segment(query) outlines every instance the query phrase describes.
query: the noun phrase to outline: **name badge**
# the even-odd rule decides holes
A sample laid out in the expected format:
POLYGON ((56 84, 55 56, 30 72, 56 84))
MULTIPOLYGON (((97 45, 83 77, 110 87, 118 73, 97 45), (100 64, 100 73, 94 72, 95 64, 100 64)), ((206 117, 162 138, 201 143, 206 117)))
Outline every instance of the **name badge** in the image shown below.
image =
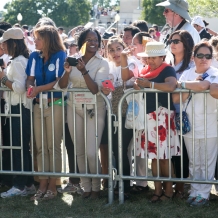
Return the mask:
POLYGON ((50 71, 54 71, 55 69, 55 65, 53 64, 49 64, 48 69, 50 71))
POLYGON ((93 93, 85 92, 75 92, 77 93, 73 93, 73 100, 74 104, 95 104, 95 95, 91 94, 93 93))

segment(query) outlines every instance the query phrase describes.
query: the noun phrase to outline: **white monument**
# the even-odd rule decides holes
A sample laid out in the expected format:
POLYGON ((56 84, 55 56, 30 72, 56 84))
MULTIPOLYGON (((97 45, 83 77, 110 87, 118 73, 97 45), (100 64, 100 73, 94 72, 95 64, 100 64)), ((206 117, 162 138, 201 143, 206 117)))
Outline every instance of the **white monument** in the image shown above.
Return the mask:
POLYGON ((142 11, 142 0, 120 0, 120 19, 121 17, 120 23, 123 23, 125 20, 127 25, 128 25, 130 21, 132 22, 136 20, 140 19, 142 11))

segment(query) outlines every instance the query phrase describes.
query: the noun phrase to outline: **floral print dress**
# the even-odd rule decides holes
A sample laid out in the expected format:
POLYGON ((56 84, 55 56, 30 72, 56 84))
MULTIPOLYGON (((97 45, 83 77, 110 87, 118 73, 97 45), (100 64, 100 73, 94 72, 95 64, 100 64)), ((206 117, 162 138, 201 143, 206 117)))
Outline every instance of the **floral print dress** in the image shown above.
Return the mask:
POLYGON ((180 155, 180 146, 179 137, 176 129, 175 122, 175 112, 170 110, 170 128, 168 125, 168 109, 163 107, 159 107, 157 113, 155 111, 147 114, 147 124, 146 128, 148 133, 146 134, 147 138, 145 138, 145 134, 144 130, 136 130, 136 156, 141 156, 139 157, 144 158, 146 154, 146 147, 147 149, 147 157, 150 159, 157 159, 159 156, 159 159, 169 159, 173 156, 180 155), (158 132, 156 127, 158 121, 158 132), (168 148, 170 143, 170 149, 168 148), (157 136, 157 131, 158 133, 158 139, 157 136))

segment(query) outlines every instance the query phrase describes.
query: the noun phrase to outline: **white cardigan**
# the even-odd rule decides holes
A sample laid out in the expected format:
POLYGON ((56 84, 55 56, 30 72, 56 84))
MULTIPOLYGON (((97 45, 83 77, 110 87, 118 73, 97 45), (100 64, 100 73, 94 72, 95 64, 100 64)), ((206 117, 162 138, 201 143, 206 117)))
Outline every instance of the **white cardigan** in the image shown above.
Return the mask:
POLYGON ((24 56, 20 55, 12 60, 10 64, 6 69, 6 74, 8 78, 8 80, 12 82, 12 87, 13 91, 11 91, 11 100, 10 97, 10 93, 9 91, 5 91, 3 95, 4 99, 5 99, 6 103, 10 104, 14 106, 20 103, 20 95, 21 97, 21 103, 23 103, 24 107, 30 109, 31 103, 32 105, 32 100, 27 98, 26 95, 26 81, 27 77, 26 72, 25 72, 28 60, 24 56))

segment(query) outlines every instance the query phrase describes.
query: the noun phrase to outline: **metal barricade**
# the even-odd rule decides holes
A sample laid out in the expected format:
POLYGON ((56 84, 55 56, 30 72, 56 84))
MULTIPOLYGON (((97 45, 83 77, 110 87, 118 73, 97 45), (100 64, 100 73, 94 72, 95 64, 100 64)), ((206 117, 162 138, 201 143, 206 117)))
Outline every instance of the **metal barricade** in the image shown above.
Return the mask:
MULTIPOLYGON (((77 153, 76 144, 77 142, 75 130, 78 127, 76 121, 74 123, 74 168, 73 173, 68 171, 68 166, 66 154, 65 126, 66 117, 65 110, 65 94, 67 93, 62 92, 62 100, 58 107, 61 107, 61 113, 57 115, 55 112, 55 103, 54 92, 59 92, 61 91, 51 90, 51 102, 47 105, 49 109, 43 107, 43 96, 41 92, 40 95, 39 101, 34 107, 37 108, 41 105, 39 111, 40 117, 40 127, 41 149, 42 156, 41 163, 41 171, 34 170, 34 159, 36 159, 35 142, 36 139, 34 135, 34 118, 33 114, 34 108, 32 104, 30 109, 31 113, 30 119, 31 123, 30 128, 31 135, 30 148, 32 158, 31 161, 32 169, 28 171, 24 171, 23 152, 23 137, 25 137, 25 132, 23 132, 22 123, 22 113, 18 114, 13 114, 10 112, 6 115, 5 113, 1 113, 1 119, 2 117, 1 127, 6 117, 10 120, 10 145, 6 146, 4 144, 4 135, 0 140, 0 156, 1 160, 0 169, 0 174, 11 175, 19 175, 38 176, 55 177, 96 178, 101 179, 103 178, 108 179, 108 202, 110 205, 113 201, 113 180, 112 157, 112 146, 111 107, 110 101, 108 99, 104 94, 100 94, 106 103, 108 114, 107 112, 108 126, 108 174, 100 174, 98 162, 99 160, 99 149, 98 138, 102 137, 98 135, 97 131, 98 129, 97 122, 98 118, 97 95, 92 95, 94 98, 94 102, 90 102, 85 96, 84 101, 81 103, 84 114, 83 124, 84 124, 85 157, 85 173, 79 173, 77 169, 77 153), (92 136, 95 138, 95 160, 97 169, 95 174, 91 174, 89 171, 89 166, 87 158, 87 144, 88 146, 87 136, 88 130, 86 125, 87 123, 87 108, 89 104, 94 104, 94 113, 92 118, 95 122, 95 135, 92 136), (57 157, 55 145, 57 142, 55 139, 55 127, 62 126, 63 137, 62 140, 62 164, 63 162, 62 170, 58 171, 57 166, 57 157), (52 152, 52 160, 48 161, 45 155, 48 152, 45 148, 45 142, 44 138, 48 137, 46 126, 46 118, 50 116, 52 120, 47 122, 51 122, 52 148, 50 148, 50 152, 52 152), (15 142, 12 141, 12 135, 13 133, 12 128, 12 117, 20 117, 20 128, 21 132, 20 134, 21 146, 14 146, 15 142), (21 170, 13 170, 13 152, 15 148, 21 150, 21 170), (2 154, 6 149, 10 149, 10 160, 11 168, 6 170, 5 170, 3 165, 2 154), (53 171, 46 171, 45 163, 49 163, 52 164, 53 171), (58 116, 60 116, 61 123, 57 123, 58 116), (49 110, 49 113, 45 110, 49 110)), ((74 88, 67 91, 70 93, 78 94, 86 96, 86 93, 90 94, 90 90, 86 89, 74 88)), ((9 92, 11 98, 11 90, 2 87, 0 90, 9 92)), ((73 116, 75 120, 75 104, 69 106, 73 107, 74 112, 73 116)), ((22 100, 20 95, 20 111, 22 111, 22 100)), ((9 105, 10 110, 11 112, 11 105, 9 105)))
MULTIPOLYGON (((92 136, 95 138, 95 160, 97 169, 95 173, 91 174, 89 171, 87 156, 87 136, 88 130, 86 125, 87 117, 87 108, 90 103, 89 101, 83 102, 83 106, 84 118, 83 117, 84 127, 85 155, 85 173, 79 173, 77 169, 77 160, 76 156, 77 152, 76 146, 77 140, 77 136, 75 130, 78 126, 75 120, 74 125, 74 130, 73 135, 74 141, 74 168, 73 172, 68 172, 68 168, 66 152, 65 125, 66 118, 64 100, 65 102, 65 93, 62 91, 62 103, 58 106, 62 108, 59 116, 61 116, 61 123, 58 124, 62 127, 63 136, 62 143, 62 160, 63 166, 61 171, 56 170, 57 166, 57 161, 54 146, 56 142, 55 137, 55 130, 56 126, 55 121, 57 118, 54 108, 55 103, 54 92, 61 92, 53 90, 51 92, 51 103, 47 106, 50 108, 52 143, 52 166, 53 170, 49 172, 45 170, 45 162, 48 161, 45 157, 45 151, 44 147, 45 143, 43 139, 46 133, 45 128, 45 123, 42 119, 46 113, 42 106, 40 112, 41 119, 40 124, 42 157, 41 164, 42 168, 40 171, 34 170, 34 158, 36 158, 34 133, 34 129, 33 105, 31 105, 30 112, 31 112, 30 121, 30 130, 31 134, 30 147, 32 157, 31 161, 32 169, 28 171, 24 171, 23 152, 23 140, 25 136, 22 126, 22 114, 13 113, 1 113, 1 126, 4 124, 6 115, 8 117, 10 126, 10 144, 5 147, 4 138, 0 137, 0 174, 11 175, 18 175, 62 177, 89 178, 108 179, 108 201, 110 205, 113 201, 113 169, 115 173, 115 180, 119 182, 119 202, 124 203, 124 189, 123 180, 131 180, 162 181, 213 184, 218 184, 217 180, 208 179, 208 158, 206 146, 208 145, 206 137, 208 133, 206 128, 204 128, 205 148, 205 159, 204 157, 206 180, 195 179, 195 172, 193 172, 192 178, 184 178, 183 173, 183 163, 181 162, 181 178, 176 178, 169 174, 169 177, 160 176, 159 162, 159 158, 157 158, 157 176, 152 176, 148 175, 149 166, 147 157, 148 153, 148 142, 146 137, 144 150, 145 176, 137 176, 136 167, 136 156, 135 141, 136 141, 134 116, 135 112, 135 107, 133 107, 133 137, 134 147, 133 152, 134 166, 134 175, 123 175, 123 147, 122 136, 123 138, 122 127, 124 124, 122 120, 122 105, 127 96, 132 95, 133 101, 134 101, 136 93, 144 92, 144 98, 146 98, 147 93, 154 92, 156 99, 156 112, 158 107, 158 94, 162 91, 145 89, 139 91, 131 90, 125 93, 120 100, 118 107, 118 122, 114 122, 114 126, 118 128, 118 143, 119 167, 119 173, 113 168, 112 159, 112 116, 113 116, 110 102, 106 96, 101 93, 102 98, 105 100, 107 108, 108 130, 108 174, 102 174, 98 173, 99 166, 98 163, 98 156, 99 149, 97 141, 98 137, 97 130, 98 129, 97 122, 98 117, 97 100, 97 95, 94 95, 94 104, 95 113, 93 117, 95 120, 95 135, 92 136), (13 135, 12 125, 14 117, 20 118, 20 142, 21 146, 16 146, 16 142, 12 142, 12 133, 13 135), (15 170, 13 167, 13 150, 21 150, 21 170, 15 170), (11 168, 5 170, 3 165, 2 154, 6 150, 10 150, 10 162, 11 168)), ((207 126, 207 96, 208 90, 204 92, 204 126, 207 126)), ((191 104, 192 106, 192 117, 193 129, 195 128, 195 122, 193 110, 195 112, 195 92, 191 92, 192 98, 191 104)), ((192 150, 193 168, 195 168, 195 133, 193 130, 192 134, 192 150)), ((73 88, 67 91, 70 92, 84 95, 84 93, 90 93, 88 89, 73 88)), ((170 118, 170 93, 168 93, 168 99, 167 103, 168 113, 167 123, 169 130, 172 124, 170 118)), ((156 119, 156 132, 157 156, 159 156, 158 123, 158 119, 156 119)), ((183 142, 183 136, 180 134, 179 139, 181 146, 181 160, 183 159, 183 150, 182 146, 183 142)), ((189 90, 177 90, 173 93, 180 93, 180 102, 182 101, 182 92, 189 92, 189 90)), ((144 116, 144 132, 147 133, 147 116, 144 116)), ((40 94, 38 105, 34 107, 38 107, 40 104, 43 105, 43 96, 40 94)), ((75 111, 76 109, 74 104, 70 105, 74 111, 73 116, 74 121, 76 116, 75 111)), ((171 161, 169 161, 168 168, 170 173, 173 168, 171 161)), ((8 89, 0 88, 3 91, 9 91, 9 99, 11 96, 11 91, 8 89)), ((20 96, 20 103, 19 106, 21 112, 22 110, 22 100, 20 96)), ((168 136, 168 145, 171 145, 171 138, 168 136)), ((168 149, 168 156, 171 157, 171 149, 168 149)), ((145 114, 147 114, 146 109, 146 101, 144 101, 145 114)), ((182 111, 182 104, 180 104, 180 116, 182 111)))
MULTIPOLYGON (((135 124, 135 106, 132 106, 133 134, 134 147, 133 151, 133 155, 134 165, 133 164, 134 171, 134 175, 123 175, 123 146, 122 137, 123 139, 122 126, 126 124, 122 122, 122 105, 125 100, 127 96, 132 95, 132 102, 135 102, 135 94, 140 93, 144 93, 144 99, 146 98, 147 93, 155 93, 156 103, 156 113, 158 110, 158 93, 161 93, 161 91, 152 89, 143 89, 139 91, 131 89, 125 93, 120 100, 118 108, 118 124, 119 146, 119 175, 116 176, 116 180, 119 181, 119 202, 124 204, 124 186, 123 184, 124 180, 154 181, 173 182, 193 183, 206 184, 218 184, 218 180, 214 180, 214 178, 208 179, 208 153, 207 149, 208 145, 207 141, 209 140, 206 136, 208 135, 207 128, 204 128, 204 135, 205 146, 203 147, 205 156, 203 161, 205 168, 205 180, 200 179, 195 176, 196 173, 194 169, 195 169, 196 160, 195 155, 195 138, 199 139, 195 135, 195 131, 192 131, 192 137, 191 135, 192 143, 192 154, 191 156, 193 161, 192 168, 192 178, 184 178, 183 173, 183 162, 182 164, 183 156, 183 136, 181 133, 179 137, 181 153, 181 178, 174 178, 170 172, 168 177, 160 176, 160 171, 159 164, 160 160, 157 158, 157 176, 148 176, 148 166, 149 160, 147 156, 148 154, 148 141, 146 136, 148 127, 147 114, 146 107, 147 109, 146 101, 144 100, 144 114, 145 114, 144 119, 145 144, 144 148, 145 156, 144 160, 146 169, 145 172, 145 176, 137 176, 136 167, 136 138, 135 131, 136 133, 135 124)), ((189 92, 192 97, 191 105, 192 111, 191 121, 192 125, 191 128, 195 130, 195 113, 194 113, 196 105, 195 102, 195 96, 196 92, 191 91, 187 90, 179 90, 174 91, 173 93, 179 93, 180 103, 180 123, 182 123, 182 93, 189 92)), ((217 113, 217 106, 216 108, 216 112, 207 111, 208 98, 207 94, 209 90, 202 92, 204 96, 204 99, 202 99, 204 105, 203 122, 204 127, 208 125, 207 121, 209 116, 208 113, 217 113)), ((172 124, 170 120, 170 93, 167 93, 168 97, 167 107, 168 113, 167 123, 169 130, 172 124)), ((157 156, 159 158, 159 146, 158 119, 156 119, 156 134, 157 156)), ((171 161, 169 161, 168 168, 169 172, 174 169, 171 161)), ((171 145, 171 139, 172 138, 168 137, 168 147, 172 146, 171 145)), ((171 157, 171 149, 168 149, 168 156, 171 157)), ((182 131, 182 125, 180 125, 180 132, 182 131)), ((217 150, 215 151, 216 156, 217 158, 217 150)), ((215 98, 213 102, 217 102, 215 98)), ((217 124, 217 118, 216 119, 216 126, 217 124)), ((216 141, 217 139, 218 133, 216 137, 216 141)), ((216 129, 218 127, 213 127, 216 129)), ((134 103, 131 104, 134 105, 134 103)))

